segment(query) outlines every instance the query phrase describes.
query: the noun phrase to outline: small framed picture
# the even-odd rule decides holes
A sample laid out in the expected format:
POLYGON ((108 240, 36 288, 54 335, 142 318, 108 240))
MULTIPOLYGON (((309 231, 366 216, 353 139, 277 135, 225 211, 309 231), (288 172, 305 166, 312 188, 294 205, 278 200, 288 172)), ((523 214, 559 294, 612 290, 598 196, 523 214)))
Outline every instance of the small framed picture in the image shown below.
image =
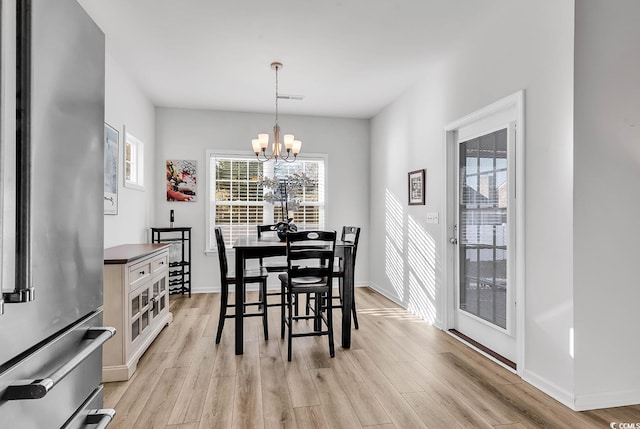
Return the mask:
POLYGON ((408 173, 408 205, 425 205, 425 180, 426 172, 425 168, 420 170, 412 171, 408 173))
POLYGON ((196 169, 197 160, 166 160, 166 185, 167 191, 166 195, 167 201, 195 202, 197 200, 196 189, 197 170, 196 169))
POLYGON ((119 145, 119 132, 109 124, 105 123, 104 134, 104 214, 111 215, 118 215, 118 167, 119 145))

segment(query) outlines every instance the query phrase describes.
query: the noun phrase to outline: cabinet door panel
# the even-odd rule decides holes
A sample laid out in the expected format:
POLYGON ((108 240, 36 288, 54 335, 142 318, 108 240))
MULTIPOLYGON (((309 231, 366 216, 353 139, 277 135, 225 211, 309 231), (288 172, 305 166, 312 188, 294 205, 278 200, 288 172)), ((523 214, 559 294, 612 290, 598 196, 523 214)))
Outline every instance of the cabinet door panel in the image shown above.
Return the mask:
POLYGON ((151 290, 151 284, 147 283, 129 294, 129 300, 132 306, 129 316, 130 331, 131 335, 129 339, 128 349, 130 350, 134 349, 139 342, 144 338, 144 334, 148 330, 150 322, 151 300, 150 302, 151 290), (134 311, 136 306, 140 307, 138 311, 134 311))

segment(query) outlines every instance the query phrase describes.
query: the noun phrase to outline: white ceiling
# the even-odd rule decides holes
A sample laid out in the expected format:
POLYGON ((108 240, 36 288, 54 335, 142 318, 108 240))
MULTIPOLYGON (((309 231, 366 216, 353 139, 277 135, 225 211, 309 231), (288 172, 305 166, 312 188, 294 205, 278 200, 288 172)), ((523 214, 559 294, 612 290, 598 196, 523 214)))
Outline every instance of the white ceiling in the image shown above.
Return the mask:
POLYGON ((285 65, 279 73, 280 93, 306 96, 302 101, 279 100, 280 113, 357 118, 370 118, 417 81, 431 65, 443 58, 451 48, 487 25, 498 8, 510 0, 165 0, 78 0, 106 34, 108 50, 131 75, 143 92, 157 106, 273 113, 275 100, 275 73, 269 66, 275 59, 285 65))

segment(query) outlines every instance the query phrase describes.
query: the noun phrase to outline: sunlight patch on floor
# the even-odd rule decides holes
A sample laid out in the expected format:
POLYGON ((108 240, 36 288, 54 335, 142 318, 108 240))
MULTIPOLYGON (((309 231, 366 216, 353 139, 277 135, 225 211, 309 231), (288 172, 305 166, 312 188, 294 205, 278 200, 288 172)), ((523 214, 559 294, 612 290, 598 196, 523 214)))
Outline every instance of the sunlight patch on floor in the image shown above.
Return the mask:
POLYGON ((422 318, 417 315, 413 314, 406 310, 401 308, 384 308, 381 307, 377 308, 358 309, 358 314, 360 314, 375 317, 381 317, 395 319, 402 319, 406 320, 424 322, 422 318))

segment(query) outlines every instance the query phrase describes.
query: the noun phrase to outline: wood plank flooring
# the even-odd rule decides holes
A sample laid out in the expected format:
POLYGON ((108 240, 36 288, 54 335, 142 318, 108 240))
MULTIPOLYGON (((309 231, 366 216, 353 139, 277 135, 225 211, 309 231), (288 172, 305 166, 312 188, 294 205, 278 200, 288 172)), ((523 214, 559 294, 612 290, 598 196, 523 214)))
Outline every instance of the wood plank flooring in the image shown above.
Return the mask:
POLYGON ((292 362, 287 362, 286 342, 280 340, 279 308, 271 307, 269 317, 269 341, 264 341, 260 318, 246 318, 244 356, 234 356, 234 323, 227 319, 220 345, 214 344, 219 307, 219 294, 194 294, 191 298, 171 296, 174 322, 164 329, 140 360, 137 370, 129 381, 105 383, 105 408, 115 408, 117 415, 110 428, 172 428, 179 429, 232 428, 365 428, 369 429, 446 428, 608 428, 611 422, 640 422, 640 405, 577 413, 572 411, 448 335, 422 321, 369 288, 357 288, 357 299, 360 330, 353 330, 351 350, 340 348, 340 312, 336 311, 336 358, 329 358, 327 337, 294 338, 292 362))

